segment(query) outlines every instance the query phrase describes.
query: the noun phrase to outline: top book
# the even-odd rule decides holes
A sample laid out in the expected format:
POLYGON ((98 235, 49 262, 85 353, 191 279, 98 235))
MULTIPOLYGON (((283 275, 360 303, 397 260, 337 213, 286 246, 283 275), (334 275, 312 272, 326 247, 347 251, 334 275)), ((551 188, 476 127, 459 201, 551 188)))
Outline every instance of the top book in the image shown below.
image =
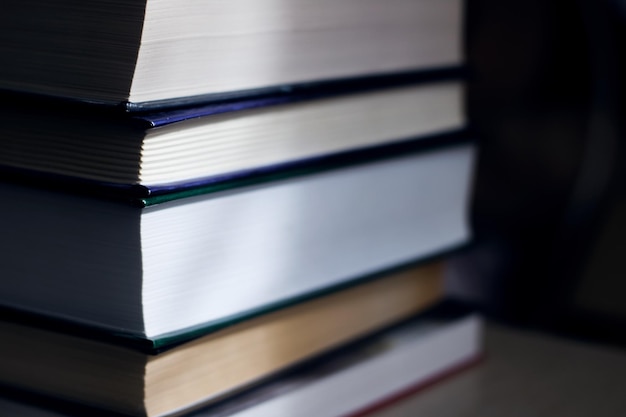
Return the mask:
POLYGON ((285 90, 289 86, 310 83, 322 83, 378 75, 453 68, 462 64, 462 0, 292 0, 286 1, 260 0, 8 0, 3 3, 0 19, 0 55, 5 58, 0 70, 0 89, 62 97, 82 101, 113 105, 125 103, 129 109, 179 105, 243 95, 285 90))

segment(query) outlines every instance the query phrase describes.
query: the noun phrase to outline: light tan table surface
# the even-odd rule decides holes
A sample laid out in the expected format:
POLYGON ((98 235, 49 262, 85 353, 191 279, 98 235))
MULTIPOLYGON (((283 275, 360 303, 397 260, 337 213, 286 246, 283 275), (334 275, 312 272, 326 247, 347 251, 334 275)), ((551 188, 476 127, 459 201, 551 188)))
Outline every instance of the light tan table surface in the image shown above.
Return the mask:
POLYGON ((411 397, 384 409, 372 416, 378 417, 512 417, 603 417, 607 416, 626 417, 626 351, 604 346, 572 341, 530 332, 521 331, 490 324, 486 330, 486 356, 484 361, 476 366, 426 389, 411 397))

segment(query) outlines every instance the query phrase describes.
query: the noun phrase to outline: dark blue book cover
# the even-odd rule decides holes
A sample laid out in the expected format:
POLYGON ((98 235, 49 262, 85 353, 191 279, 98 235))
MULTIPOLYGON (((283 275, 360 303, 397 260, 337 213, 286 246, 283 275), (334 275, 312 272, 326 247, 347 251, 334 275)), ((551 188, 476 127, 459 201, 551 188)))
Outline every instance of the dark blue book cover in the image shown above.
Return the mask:
MULTIPOLYGON (((205 122, 217 117, 245 118, 251 112, 270 112, 296 106, 355 97, 357 103, 363 95, 450 85, 461 91, 460 69, 451 69, 355 79, 350 81, 296 86, 269 93, 261 93, 245 97, 225 97, 187 107, 183 105, 167 108, 136 109, 132 112, 123 112, 116 108, 104 108, 80 103, 28 97, 23 95, 5 96, 0 117, 0 149, 4 149, 4 157, 0 156, 0 174, 4 179, 124 199, 179 198, 190 193, 194 194, 250 182, 265 181, 293 173, 303 173, 375 159, 464 140, 465 127, 463 122, 453 123, 450 127, 411 136, 385 138, 378 144, 369 143, 289 158, 272 160, 246 167, 162 182, 143 182, 139 179, 144 141, 147 135, 163 129, 185 129, 189 124, 205 122), (86 175, 81 171, 86 165, 91 171, 98 170, 104 175, 86 175), (123 162, 128 171, 123 178, 116 170, 123 162), (26 146, 24 137, 36 137, 26 146), (68 163, 76 165, 69 170, 63 169, 68 163), (50 161, 51 155, 59 155, 54 163, 50 161), (33 118, 39 121, 36 125, 32 123, 33 118), (124 152, 113 153, 118 148, 124 152), (53 141, 50 137, 60 136, 53 141)), ((460 94, 456 92, 452 102, 458 108, 462 107, 460 94)))

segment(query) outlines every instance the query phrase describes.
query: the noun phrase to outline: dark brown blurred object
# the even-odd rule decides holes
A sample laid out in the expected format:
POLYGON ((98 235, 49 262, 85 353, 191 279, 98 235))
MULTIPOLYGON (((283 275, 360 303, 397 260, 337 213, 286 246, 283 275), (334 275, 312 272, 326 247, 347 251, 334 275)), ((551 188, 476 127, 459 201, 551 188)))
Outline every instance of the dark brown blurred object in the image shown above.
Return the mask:
POLYGON ((623 123, 621 117, 624 106, 624 49, 626 45, 626 1, 595 1, 535 0, 500 2, 493 0, 469 0, 467 49, 470 74, 468 89, 468 111, 471 124, 481 144, 475 190, 474 222, 478 238, 477 245, 457 261, 458 271, 466 271, 466 285, 480 286, 479 301, 494 316, 517 322, 625 342, 626 314, 626 215, 623 123))

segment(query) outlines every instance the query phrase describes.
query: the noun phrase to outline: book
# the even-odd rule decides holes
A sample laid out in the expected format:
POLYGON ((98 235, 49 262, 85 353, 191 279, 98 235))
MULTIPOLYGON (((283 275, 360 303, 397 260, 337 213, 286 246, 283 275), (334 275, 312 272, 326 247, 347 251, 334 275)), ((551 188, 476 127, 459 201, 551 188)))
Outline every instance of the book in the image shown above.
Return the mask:
POLYGON ((46 322, 30 322, 0 321, 0 384, 129 415, 161 416, 180 412, 240 389, 309 358, 407 318, 435 305, 442 297, 442 268, 438 262, 406 270, 238 323, 186 343, 173 346, 156 354, 146 353, 120 339, 116 341, 100 340, 92 335, 78 332, 68 333, 66 329, 56 331, 46 322))
POLYGON ((471 144, 429 152, 233 190, 197 196, 182 202, 176 200, 142 209, 129 205, 1 183, 5 203, 0 208, 5 224, 5 238, 2 242, 3 279, 0 283, 1 303, 57 316, 69 317, 150 338, 234 316, 241 310, 252 310, 312 291, 320 291, 341 282, 439 252, 466 242, 470 238, 465 216, 473 152, 471 144))
POLYGON ((283 91, 301 83, 321 83, 379 75, 457 67, 462 64, 462 0, 388 0, 384 5, 374 0, 311 1, 297 0, 279 4, 268 0, 199 1, 195 0, 150 0, 127 2, 104 0, 92 0, 86 3, 72 0, 11 0, 4 3, 0 24, 0 53, 7 61, 0 68, 0 88, 111 105, 127 103, 129 109, 179 105, 211 99, 262 93, 266 91, 283 91))
POLYGON ((65 182, 77 181, 146 195, 202 185, 283 169, 287 166, 302 165, 326 158, 348 157, 353 153, 406 142, 457 133, 465 127, 462 86, 458 80, 425 84, 421 83, 335 95, 277 97, 127 116, 78 106, 65 106, 48 101, 13 100, 0 107, 0 167, 10 176, 34 174, 65 182))
POLYGON ((367 278, 395 267, 440 255, 469 243, 471 234, 467 216, 475 151, 473 143, 459 143, 347 166, 195 195, 154 197, 141 200, 147 207, 0 182, 3 201, 0 207, 4 239, 0 240, 0 306, 68 320, 128 335, 154 347, 264 311, 367 278))
POLYGON ((304 367, 234 398, 228 398, 220 404, 192 413, 189 417, 265 417, 297 414, 304 417, 366 416, 393 404, 478 363, 482 358, 482 317, 469 312, 440 315, 442 311, 437 314, 425 314, 339 351, 316 360, 304 367))
MULTIPOLYGON (((271 417, 296 414, 305 417, 363 416, 390 405, 427 387, 478 363, 482 356, 482 318, 470 312, 460 312, 441 314, 444 304, 409 321, 405 321, 291 368, 240 392, 189 413, 189 417, 271 417)), ((106 414, 90 408, 12 391, 13 396, 0 397, 0 411, 6 414, 27 417, 74 417, 88 415, 100 416, 106 414)))

